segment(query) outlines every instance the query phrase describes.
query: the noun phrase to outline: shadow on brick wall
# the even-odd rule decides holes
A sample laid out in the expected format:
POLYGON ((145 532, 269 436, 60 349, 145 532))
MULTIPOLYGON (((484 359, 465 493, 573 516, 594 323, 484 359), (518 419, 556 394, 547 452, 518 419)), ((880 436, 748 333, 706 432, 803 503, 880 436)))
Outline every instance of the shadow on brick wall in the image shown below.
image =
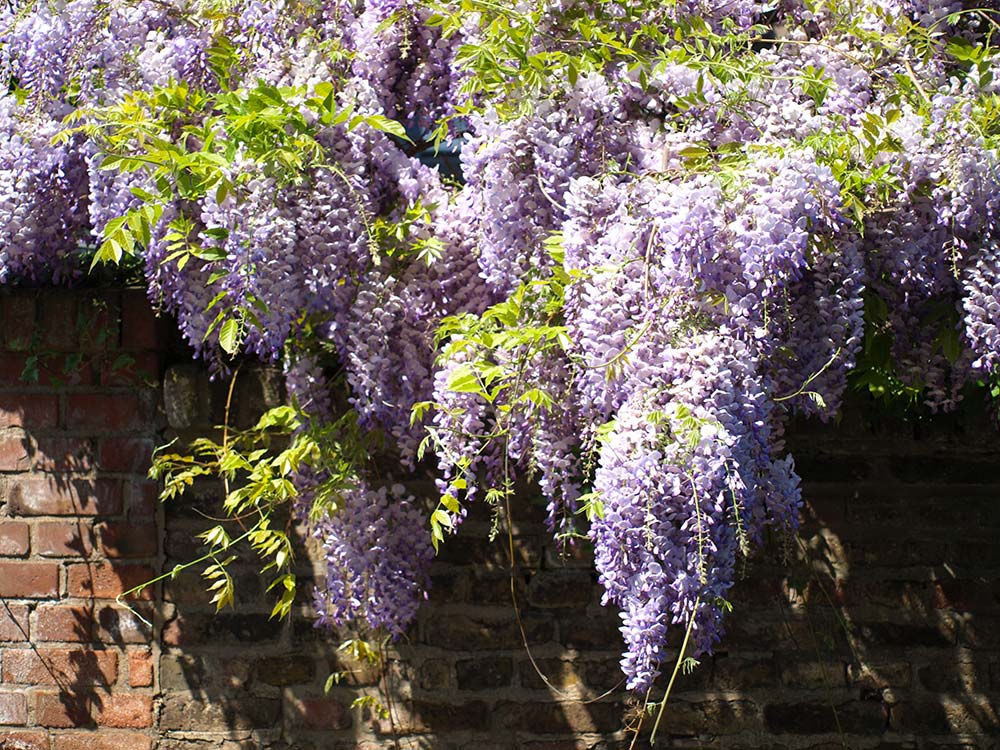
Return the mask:
MULTIPOLYGON (((153 631, 126 609, 114 605, 115 596, 154 575, 160 550, 153 503, 145 473, 154 433, 160 429, 156 418, 160 342, 142 293, 129 291, 100 293, 18 290, 0 295, 3 334, 0 350, 0 470, 3 492, 0 501, 0 637, 2 656, 0 695, 0 747, 29 748, 56 746, 62 750, 86 747, 97 737, 125 750, 144 750, 152 744, 148 732, 153 725, 153 631), (119 314, 124 309, 145 311, 124 324, 119 314)), ((152 618, 151 604, 144 603, 145 617, 152 618)))
MULTIPOLYGON (((727 637, 694 673, 681 677, 665 710, 657 748, 894 748, 991 747, 1000 732, 1000 585, 1000 505, 1000 441, 991 428, 962 417, 920 428, 901 423, 874 430, 847 421, 839 427, 797 425, 790 440, 802 476, 805 504, 801 533, 755 558, 733 591, 727 637)), ((630 747, 638 709, 621 687, 619 622, 616 613, 599 606, 600 592, 584 546, 563 558, 544 530, 540 501, 513 521, 518 565, 514 583, 522 623, 513 615, 505 540, 490 540, 491 522, 485 507, 477 508, 435 561, 432 597, 408 635, 392 647, 385 676, 337 651, 337 636, 313 629, 307 606, 312 565, 301 555, 301 610, 289 623, 270 620, 261 577, 253 567, 237 569, 239 607, 216 616, 197 576, 171 581, 165 591, 170 613, 162 633, 160 748, 295 748, 301 750, 408 748, 499 750, 623 750, 630 747), (371 708, 351 709, 351 702, 363 695, 376 696, 391 713, 391 721, 371 708), (334 672, 342 676, 327 694, 323 685, 334 672)), ((167 509, 167 564, 195 555, 194 536, 218 506, 218 488, 207 487, 167 509)), ((649 748, 649 718, 635 748, 649 748)), ((412 489, 432 496, 431 484, 415 482, 412 489)))

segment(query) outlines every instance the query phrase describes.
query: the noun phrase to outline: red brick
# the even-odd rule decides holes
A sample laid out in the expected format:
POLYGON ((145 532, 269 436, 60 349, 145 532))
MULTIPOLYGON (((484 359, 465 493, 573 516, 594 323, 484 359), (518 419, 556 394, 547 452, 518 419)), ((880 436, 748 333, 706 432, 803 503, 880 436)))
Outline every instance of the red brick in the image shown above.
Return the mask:
POLYGON ((108 557, 121 558, 136 558, 155 557, 158 551, 158 535, 156 526, 152 524, 132 524, 121 522, 108 522, 99 526, 100 543, 103 554, 108 557))
POLYGON ((15 731, 5 730, 1 738, 8 744, 0 744, 0 748, 14 750, 49 750, 50 745, 48 733, 44 731, 15 731))
POLYGON ((9 433, 0 437, 0 471, 24 471, 30 464, 28 439, 22 434, 13 434, 9 433))
POLYGON ((122 438, 107 438, 101 441, 99 463, 101 471, 131 473, 139 473, 145 476, 150 467, 153 449, 153 441, 122 438))
POLYGON ((0 563, 0 598, 51 598, 58 596, 59 567, 57 563, 10 561, 0 563))
POLYGON ((79 605, 43 604, 36 609, 33 635, 35 642, 88 642, 92 640, 95 629, 96 615, 93 606, 79 605))
POLYGON ((23 642, 28 640, 30 610, 26 605, 9 603, 4 606, 0 606, 0 642, 23 642))
POLYGON ((78 438, 50 437, 36 438, 36 449, 33 459, 33 468, 38 471, 49 472, 67 472, 86 473, 92 470, 94 466, 94 449, 92 441, 78 438))
POLYGON ((291 702, 291 709, 294 715, 296 723, 300 723, 310 729, 333 730, 342 729, 350 725, 350 715, 341 702, 333 698, 327 697, 305 697, 303 698, 293 698, 291 702))
POLYGON ((18 556, 28 554, 30 548, 29 537, 29 528, 27 523, 9 521, 0 523, 0 556, 18 556))
POLYGON ((132 732, 111 732, 103 731, 99 733, 89 732, 80 732, 68 734, 59 734, 54 737, 53 750, 151 750, 151 740, 149 736, 132 732))
POLYGON ((118 320, 119 313, 117 296, 104 293, 99 296, 81 300, 76 321, 82 325, 82 330, 78 330, 80 350, 88 352, 102 352, 117 348, 120 336, 118 320))
POLYGON ((37 301, 41 314, 40 331, 42 335, 42 347, 47 350, 70 352, 79 350, 80 328, 77 313, 77 296, 47 294, 37 301))
POLYGON ((161 350, 164 339, 163 332, 163 323, 156 317, 144 292, 140 291, 124 291, 122 297, 122 347, 127 350, 161 350))
POLYGON ((102 642, 119 645, 124 644, 150 644, 153 638, 152 627, 148 623, 152 622, 154 614, 150 606, 138 603, 132 605, 135 612, 120 606, 114 605, 102 607, 98 613, 96 637, 102 642))
POLYGON ((103 432, 110 432, 128 430, 142 426, 144 420, 138 397, 135 393, 123 394, 74 394, 67 397, 66 422, 67 428, 103 432))
POLYGON ((22 693, 16 693, 2 692, 0 695, 0 725, 26 725, 28 720, 26 698, 22 693))
POLYGON ((130 482, 128 486, 128 515, 130 519, 153 519, 159 506, 159 485, 154 481, 130 482))
POLYGON ((147 649, 130 651, 128 655, 129 673, 129 685, 132 687, 151 687, 153 684, 153 661, 151 652, 147 649))
POLYGON ((152 696, 131 694, 116 694, 118 695, 102 696, 100 703, 95 705, 94 715, 97 723, 102 726, 121 728, 144 728, 152 726, 152 696))
POLYGON ((16 515, 116 515, 122 512, 122 495, 120 482, 109 479, 90 479, 56 476, 18 476, 10 479, 8 494, 11 512, 16 515))
POLYGON ((58 423, 59 407, 57 395, 44 394, 1 394, 0 399, 0 427, 24 427, 34 430, 55 428, 58 423))
POLYGON ((69 684, 73 686, 92 685, 110 686, 116 682, 118 661, 117 654, 111 651, 100 651, 77 649, 8 649, 4 650, 2 661, 2 681, 6 684, 57 685, 69 684))
POLYGON ((4 333, 4 343, 9 350, 25 350, 31 347, 33 334, 37 330, 36 319, 36 294, 17 294, 13 296, 3 297, 1 308, 4 333))
POLYGON ((88 557, 93 553, 94 545, 94 534, 90 519, 81 518, 74 521, 37 523, 34 530, 34 547, 36 555, 48 557, 88 557))
POLYGON ((77 364, 70 360, 76 355, 65 355, 41 358, 32 358, 29 368, 29 356, 24 354, 14 354, 4 353, 0 360, 0 385, 15 386, 26 386, 60 387, 69 384, 80 386, 93 384, 93 368, 88 364, 77 364))
POLYGON ((145 387, 149 388, 156 387, 160 373, 160 355, 153 352, 141 352, 132 354, 123 354, 116 357, 112 357, 102 364, 100 375, 100 385, 116 387, 127 386, 138 388, 145 387))
MULTIPOLYGON (((67 570, 68 590, 69 596, 78 597, 113 598, 138 585, 148 581, 155 577, 155 572, 149 566, 139 565, 119 565, 103 562, 83 563, 70 565, 67 570)), ((132 597, 147 599, 152 598, 152 588, 146 588, 132 597)))
POLYGON ((28 382, 21 378, 23 376, 27 358, 25 354, 13 354, 5 352, 0 357, 0 384, 10 386, 23 386, 28 382))
MULTIPOLYGON (((35 696, 35 723, 41 726, 66 728, 92 726, 93 696, 87 693, 53 692, 36 691, 35 696)), ((102 695, 100 700, 104 700, 108 697, 102 695)))

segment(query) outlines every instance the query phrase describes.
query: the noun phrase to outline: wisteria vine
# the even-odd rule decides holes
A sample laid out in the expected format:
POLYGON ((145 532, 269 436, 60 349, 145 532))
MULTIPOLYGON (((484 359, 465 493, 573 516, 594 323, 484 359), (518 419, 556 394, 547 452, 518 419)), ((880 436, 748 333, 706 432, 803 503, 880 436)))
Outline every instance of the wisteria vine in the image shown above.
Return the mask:
POLYGON ((787 414, 834 417, 851 379, 877 396, 899 395, 932 411, 955 409, 970 382, 993 383, 1000 361, 1000 159, 999 11, 954 0, 760 1, 543 0, 530 4, 400 0, 15 0, 0 14, 0 283, 76 283, 92 263, 113 261, 141 267, 154 305, 175 316, 186 339, 221 375, 239 351, 282 364, 299 417, 279 424, 310 442, 268 470, 286 478, 273 502, 291 502, 325 552, 327 578, 315 598, 321 625, 357 624, 398 638, 425 597, 432 551, 460 526, 470 503, 481 499, 503 509, 519 479, 535 477, 549 504, 549 527, 562 541, 591 540, 605 601, 621 612, 627 687, 645 692, 663 669, 669 628, 685 628, 695 658, 719 641, 737 561, 762 543, 768 530, 794 532, 801 503, 799 480, 781 439, 787 414), (437 466, 441 494, 427 509, 397 484, 421 461, 437 466), (318 436, 377 447, 398 457, 395 476, 363 451, 326 450, 318 436), (461 150, 462 181, 443 175, 426 157, 437 148, 461 150))

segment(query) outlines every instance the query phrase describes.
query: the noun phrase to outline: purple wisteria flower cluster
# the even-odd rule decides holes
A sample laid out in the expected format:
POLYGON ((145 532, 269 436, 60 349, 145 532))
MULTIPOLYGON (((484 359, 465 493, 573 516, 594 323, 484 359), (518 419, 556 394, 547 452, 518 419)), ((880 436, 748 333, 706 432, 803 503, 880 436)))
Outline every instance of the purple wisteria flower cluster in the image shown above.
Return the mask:
POLYGON ((955 409, 971 381, 996 381, 1000 361, 1000 51, 989 41, 995 13, 950 0, 865 0, 852 2, 550 0, 476 9, 408 0, 234 0, 223 15, 171 0, 25 0, 0 7, 0 283, 76 282, 106 227, 147 203, 150 190, 177 194, 156 206, 163 215, 137 250, 152 302, 174 316, 191 346, 221 373, 227 366, 218 311, 235 315, 241 351, 283 365, 289 395, 316 434, 348 412, 361 434, 387 446, 399 466, 412 471, 429 445, 441 495, 436 513, 361 459, 352 487, 311 513, 325 468, 305 467, 297 478, 299 513, 324 551, 325 581, 315 596, 322 626, 358 625, 400 637, 427 593, 433 532, 459 527, 470 502, 506 496, 520 479, 535 478, 548 504, 550 530, 567 543, 590 539, 606 603, 621 613, 627 686, 646 691, 664 668, 670 628, 686 629, 695 658, 719 643, 738 560, 761 544, 767 530, 794 532, 801 502, 798 478, 781 438, 788 413, 834 418, 853 375, 873 393, 896 390, 931 410, 955 409), (123 170, 85 129, 59 139, 65 120, 180 82, 189 111, 170 103, 132 142, 170 142, 213 155, 230 189, 198 192, 186 184, 152 183, 142 165, 123 170), (254 85, 287 108, 262 106, 237 122, 272 134, 263 158, 226 139, 211 101, 238 101, 254 85), (433 151, 428 134, 436 127, 460 140, 463 182, 459 185, 413 155, 433 151), (281 161, 292 142, 309 158, 281 161), (299 114, 268 132, 278 111, 299 114))

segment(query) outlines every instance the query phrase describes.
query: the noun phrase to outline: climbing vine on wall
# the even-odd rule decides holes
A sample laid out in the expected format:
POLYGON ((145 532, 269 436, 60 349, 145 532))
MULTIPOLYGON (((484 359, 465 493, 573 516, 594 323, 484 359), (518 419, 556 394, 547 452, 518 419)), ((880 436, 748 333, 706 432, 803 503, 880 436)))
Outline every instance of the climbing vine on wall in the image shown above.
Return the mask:
MULTIPOLYGON (((242 353, 281 363, 294 407, 271 412, 254 428, 162 454, 157 469, 169 497, 203 475, 224 477, 227 510, 246 524, 241 535, 266 560, 282 615, 293 602, 292 550, 270 513, 284 505, 309 527, 326 552, 326 583, 314 596, 321 623, 399 637, 424 598, 433 551, 459 529, 471 503, 487 502, 500 517, 511 512, 517 481, 535 477, 548 503, 550 530, 567 544, 590 538, 606 603, 621 612, 627 687, 645 692, 663 671, 668 629, 679 627, 693 659, 719 642, 738 559, 759 546, 768 530, 793 531, 800 504, 798 478, 781 438, 789 413, 834 418, 849 384, 935 410, 955 409, 969 383, 992 382, 1000 359, 1000 258, 996 223, 1000 118, 996 10, 951 0, 672 0, 559 0, 512 4, 472 0, 63 0, 53 3, 15 0, 0 15, 0 282, 75 283, 106 262, 141 271, 153 303, 174 316, 190 345, 224 378, 242 353), (440 497, 427 509, 398 483, 421 462, 437 466, 440 497), (461 181, 429 164, 436 151, 461 152, 461 181), (395 475, 371 456, 396 456, 395 475)), ((221 526, 208 532, 210 585, 220 606, 232 597, 225 563, 237 537, 221 526)))

